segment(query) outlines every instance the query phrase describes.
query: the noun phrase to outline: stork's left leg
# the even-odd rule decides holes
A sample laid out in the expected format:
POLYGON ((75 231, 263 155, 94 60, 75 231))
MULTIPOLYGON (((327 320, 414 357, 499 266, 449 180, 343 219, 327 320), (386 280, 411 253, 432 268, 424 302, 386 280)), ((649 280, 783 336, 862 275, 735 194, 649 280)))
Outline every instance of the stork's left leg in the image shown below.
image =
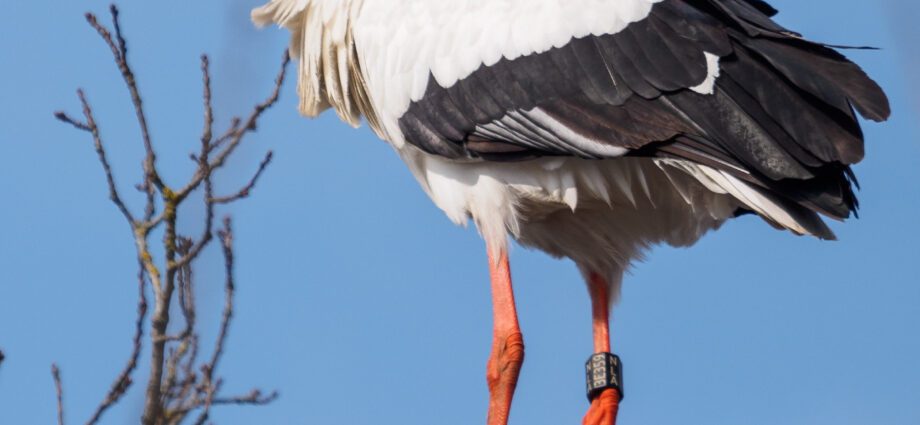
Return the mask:
POLYGON ((487 365, 487 379, 490 395, 487 425, 507 425, 511 404, 524 356, 524 345, 518 321, 511 282, 509 262, 506 251, 490 246, 488 252, 493 303, 494 324, 492 352, 487 365))
MULTIPOLYGON (((591 273, 588 280, 588 284, 592 307, 592 313, 594 344, 595 354, 611 353, 611 347, 609 333, 609 320, 610 290, 607 280, 597 273, 591 273)), ((612 387, 604 390, 591 401, 591 405, 583 421, 583 425, 615 425, 617 416, 620 398, 620 392, 612 387)))

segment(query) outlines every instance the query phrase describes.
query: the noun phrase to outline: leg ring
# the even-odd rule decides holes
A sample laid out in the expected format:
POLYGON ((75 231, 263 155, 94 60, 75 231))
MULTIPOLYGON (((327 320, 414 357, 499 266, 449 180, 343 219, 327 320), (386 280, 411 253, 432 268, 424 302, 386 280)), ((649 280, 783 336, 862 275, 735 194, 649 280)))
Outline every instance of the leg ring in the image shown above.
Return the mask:
POLYGON ((624 398, 622 362, 619 357, 609 352, 593 354, 586 363, 586 379, 587 395, 589 402, 595 400, 605 389, 616 389, 619 395, 620 400, 624 398))

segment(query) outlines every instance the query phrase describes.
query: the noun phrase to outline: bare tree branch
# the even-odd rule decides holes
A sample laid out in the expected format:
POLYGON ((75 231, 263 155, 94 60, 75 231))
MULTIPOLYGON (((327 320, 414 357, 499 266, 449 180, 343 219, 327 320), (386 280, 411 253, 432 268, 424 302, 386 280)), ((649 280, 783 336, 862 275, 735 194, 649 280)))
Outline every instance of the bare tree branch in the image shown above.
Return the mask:
POLYGON ((251 393, 245 396, 241 396, 228 398, 216 398, 211 401, 212 406, 221 405, 263 405, 268 404, 276 400, 279 396, 278 392, 273 392, 266 396, 262 395, 261 391, 254 389, 251 393))
POLYGON ((215 204, 225 204, 234 202, 248 197, 253 189, 258 180, 271 162, 273 158, 273 152, 269 151, 261 162, 255 174, 245 186, 235 194, 228 196, 213 198, 210 201, 215 204))
POLYGON ((109 392, 97 408, 91 418, 87 421, 87 425, 90 425, 98 423, 105 411, 119 401, 126 393, 132 382, 131 376, 137 367, 142 347, 143 328, 147 310, 146 283, 144 269, 143 265, 139 264, 138 281, 138 297, 137 314, 135 322, 135 331, 133 339, 133 347, 127 363, 122 371, 115 380, 109 392))
POLYGON ((59 369, 56 364, 52 364, 51 369, 52 376, 54 381, 56 390, 57 408, 57 416, 59 425, 64 425, 64 417, 63 394, 63 387, 59 369))
POLYGON ((108 29, 101 25, 95 15, 87 13, 86 18, 89 23, 98 33, 110 48, 116 63, 129 90, 138 123, 140 127, 143 144, 146 152, 144 167, 146 174, 146 179, 153 183, 156 187, 162 190, 164 186, 156 169, 156 156, 151 139, 146 116, 135 76, 127 61, 128 49, 120 27, 118 8, 113 4, 110 9, 117 40, 117 45, 108 29))
POLYGON ((64 122, 68 123, 81 130, 86 131, 92 134, 95 149, 106 176, 109 192, 109 198, 118 208, 127 221, 133 226, 135 221, 134 217, 123 202, 116 186, 115 180, 100 134, 99 129, 94 118, 93 112, 82 89, 77 91, 77 94, 82 106, 84 116, 86 120, 85 123, 74 120, 62 112, 55 113, 55 117, 64 122))
POLYGON ((209 148, 209 151, 213 151, 218 149, 221 147, 229 140, 240 130, 240 126, 242 122, 242 119, 238 117, 234 117, 231 121, 230 125, 227 130, 212 143, 209 148))
MULTIPOLYGON (((248 395, 225 398, 215 398, 209 401, 210 406, 228 405, 251 406, 261 406, 269 404, 275 401, 279 396, 278 392, 273 392, 266 396, 262 395, 261 391, 254 389, 248 395)), ((203 425, 209 417, 209 411, 205 411, 197 418, 195 424, 198 425, 203 425)))
POLYGON ((235 287, 234 274, 234 263, 233 240, 232 222, 230 217, 224 217, 224 227, 219 233, 222 248, 225 261, 225 303, 220 326, 220 329, 214 351, 208 366, 209 373, 213 373, 222 354, 230 323, 233 315, 235 287))
MULTIPOLYGON (((171 267, 179 269, 184 268, 192 261, 197 258, 201 251, 209 244, 213 237, 212 233, 214 217, 214 205, 210 200, 213 191, 213 187, 211 178, 214 171, 211 167, 209 160, 213 136, 213 112, 211 90, 209 60, 205 54, 201 56, 201 65, 203 88, 204 110, 204 128, 202 132, 200 152, 197 157, 198 168, 194 179, 200 176, 204 184, 205 225, 201 235, 197 242, 193 242, 188 250, 182 254, 179 261, 171 267)), ((187 196, 186 190, 181 190, 177 197, 181 200, 187 196)))
MULTIPOLYGON (((228 141, 226 147, 219 151, 214 159, 210 164, 210 169, 217 169, 222 167, 228 157, 232 154, 242 141, 245 135, 256 129, 258 120, 264 112, 275 104, 279 99, 281 87, 286 76, 287 66, 290 61, 290 56, 286 49, 282 61, 282 66, 275 80, 274 88, 270 96, 264 101, 256 106, 249 116, 240 127, 236 121, 230 126, 235 129, 227 139, 228 141)), ((191 182, 177 193, 178 197, 183 198, 196 189, 204 181, 205 173, 198 173, 191 182)))
MULTIPOLYGON (((275 84, 271 95, 264 101, 256 106, 247 119, 245 125, 240 128, 240 121, 235 119, 231 124, 232 135, 228 138, 229 142, 226 147, 219 151, 216 158, 212 161, 208 161, 210 154, 214 151, 213 144, 204 147, 205 141, 211 138, 202 137, 203 148, 199 156, 199 167, 191 182, 174 195, 180 202, 203 183, 207 215, 205 231, 191 251, 172 266, 177 269, 195 259, 212 239, 210 224, 213 220, 213 209, 215 204, 223 204, 247 197, 249 192, 270 162, 272 154, 269 152, 250 184, 240 190, 237 194, 245 193, 245 196, 239 196, 234 199, 218 198, 219 202, 215 202, 211 180, 213 173, 224 165, 227 158, 232 154, 248 133, 256 129, 258 120, 264 111, 277 103, 286 74, 287 66, 291 60, 288 51, 284 51, 281 68, 275 80, 275 84)), ((202 66, 205 84, 206 112, 205 135, 210 135, 210 128, 213 123, 210 119, 210 96, 208 63, 205 57, 202 66)))
POLYGON ((202 367, 203 383, 206 392, 203 410, 195 423, 202 424, 207 420, 216 393, 221 383, 214 383, 214 376, 219 361, 224 352, 224 346, 233 312, 233 302, 235 290, 234 275, 233 270, 234 264, 232 221, 229 217, 225 217, 222 230, 218 231, 225 262, 225 303, 221 320, 220 329, 210 361, 202 367))
POLYGON ((201 65, 203 85, 204 113, 204 127, 201 139, 202 151, 202 156, 204 156, 204 152, 208 151, 213 137, 213 125, 214 121, 211 89, 210 62, 207 55, 201 55, 201 65))
MULTIPOLYGON (((129 93, 139 126, 144 149, 143 182, 136 187, 146 196, 143 219, 137 219, 122 201, 93 112, 82 90, 78 91, 85 121, 76 120, 63 112, 54 113, 57 119, 91 135, 106 177, 111 199, 132 227, 139 267, 138 276, 139 297, 132 349, 127 362, 87 424, 96 424, 108 409, 120 401, 132 384, 142 350, 144 329, 148 306, 146 293, 148 281, 154 297, 153 311, 150 316, 150 371, 144 392, 143 425, 178 425, 197 410, 199 423, 207 421, 212 406, 230 404, 264 405, 278 398, 275 392, 264 397, 258 389, 241 396, 221 396, 222 380, 215 372, 224 353, 234 307, 233 240, 230 218, 225 219, 223 228, 218 232, 225 263, 225 305, 220 321, 220 330, 207 362, 198 367, 199 337, 195 331, 197 319, 192 264, 213 239, 215 208, 248 197, 272 160, 272 152, 268 153, 249 182, 230 196, 214 197, 213 176, 226 162, 247 135, 255 130, 261 114, 277 102, 290 59, 286 52, 271 95, 256 106, 245 120, 234 118, 226 132, 215 138, 209 57, 201 56, 204 116, 199 153, 191 157, 197 164, 195 172, 179 191, 174 191, 161 177, 136 77, 127 59, 128 47, 121 28, 118 9, 114 5, 110 8, 114 31, 108 29, 90 12, 85 17, 110 49, 129 93), (202 234, 196 239, 178 234, 179 208, 201 186, 205 208, 202 234), (151 232, 163 225, 162 263, 154 257, 150 242, 151 232), (179 320, 183 326, 180 334, 168 335, 169 323, 179 320), (170 314, 176 292, 181 315, 174 319, 170 314)), ((63 422, 62 389, 58 368, 52 367, 59 394, 59 414, 63 422)))
POLYGON ((79 130, 90 132, 92 131, 88 124, 77 120, 69 116, 65 112, 59 111, 54 114, 57 119, 61 121, 72 125, 79 130))

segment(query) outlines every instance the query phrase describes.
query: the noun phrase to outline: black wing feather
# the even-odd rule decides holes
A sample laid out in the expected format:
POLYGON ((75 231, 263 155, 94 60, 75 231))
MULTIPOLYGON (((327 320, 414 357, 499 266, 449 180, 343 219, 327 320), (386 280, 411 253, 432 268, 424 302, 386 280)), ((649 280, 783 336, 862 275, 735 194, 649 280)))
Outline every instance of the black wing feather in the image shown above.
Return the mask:
MULTIPOLYGON (((424 99, 414 102, 399 123, 407 140, 428 152, 453 158, 478 157, 487 160, 518 160, 544 155, 570 155, 588 158, 607 158, 603 146, 629 149, 629 155, 686 159, 733 174, 787 204, 799 216, 811 211, 843 219, 858 207, 851 187, 856 180, 848 166, 863 159, 863 136, 854 112, 877 122, 888 118, 890 111, 885 92, 856 65, 828 46, 807 41, 769 19, 777 12, 762 0, 665 0, 654 5, 649 16, 613 35, 587 36, 546 52, 507 60, 480 69, 446 90, 431 77, 424 99), (689 90, 705 81, 708 71, 705 51, 720 57, 720 74, 710 95, 689 90), (556 131, 562 125, 569 138, 556 131)), ((812 218, 802 218, 811 228, 824 231, 812 218)))

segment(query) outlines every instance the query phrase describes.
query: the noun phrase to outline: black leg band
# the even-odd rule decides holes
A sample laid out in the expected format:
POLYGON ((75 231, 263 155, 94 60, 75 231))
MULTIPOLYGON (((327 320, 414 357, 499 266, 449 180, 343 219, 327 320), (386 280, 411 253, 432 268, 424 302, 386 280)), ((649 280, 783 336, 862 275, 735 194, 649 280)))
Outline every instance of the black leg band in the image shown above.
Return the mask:
POLYGON ((606 389, 615 389, 618 391, 620 400, 622 400, 624 395, 623 389, 622 370, 622 364, 619 357, 611 353, 598 353, 591 356, 586 363, 587 395, 590 403, 606 389))

